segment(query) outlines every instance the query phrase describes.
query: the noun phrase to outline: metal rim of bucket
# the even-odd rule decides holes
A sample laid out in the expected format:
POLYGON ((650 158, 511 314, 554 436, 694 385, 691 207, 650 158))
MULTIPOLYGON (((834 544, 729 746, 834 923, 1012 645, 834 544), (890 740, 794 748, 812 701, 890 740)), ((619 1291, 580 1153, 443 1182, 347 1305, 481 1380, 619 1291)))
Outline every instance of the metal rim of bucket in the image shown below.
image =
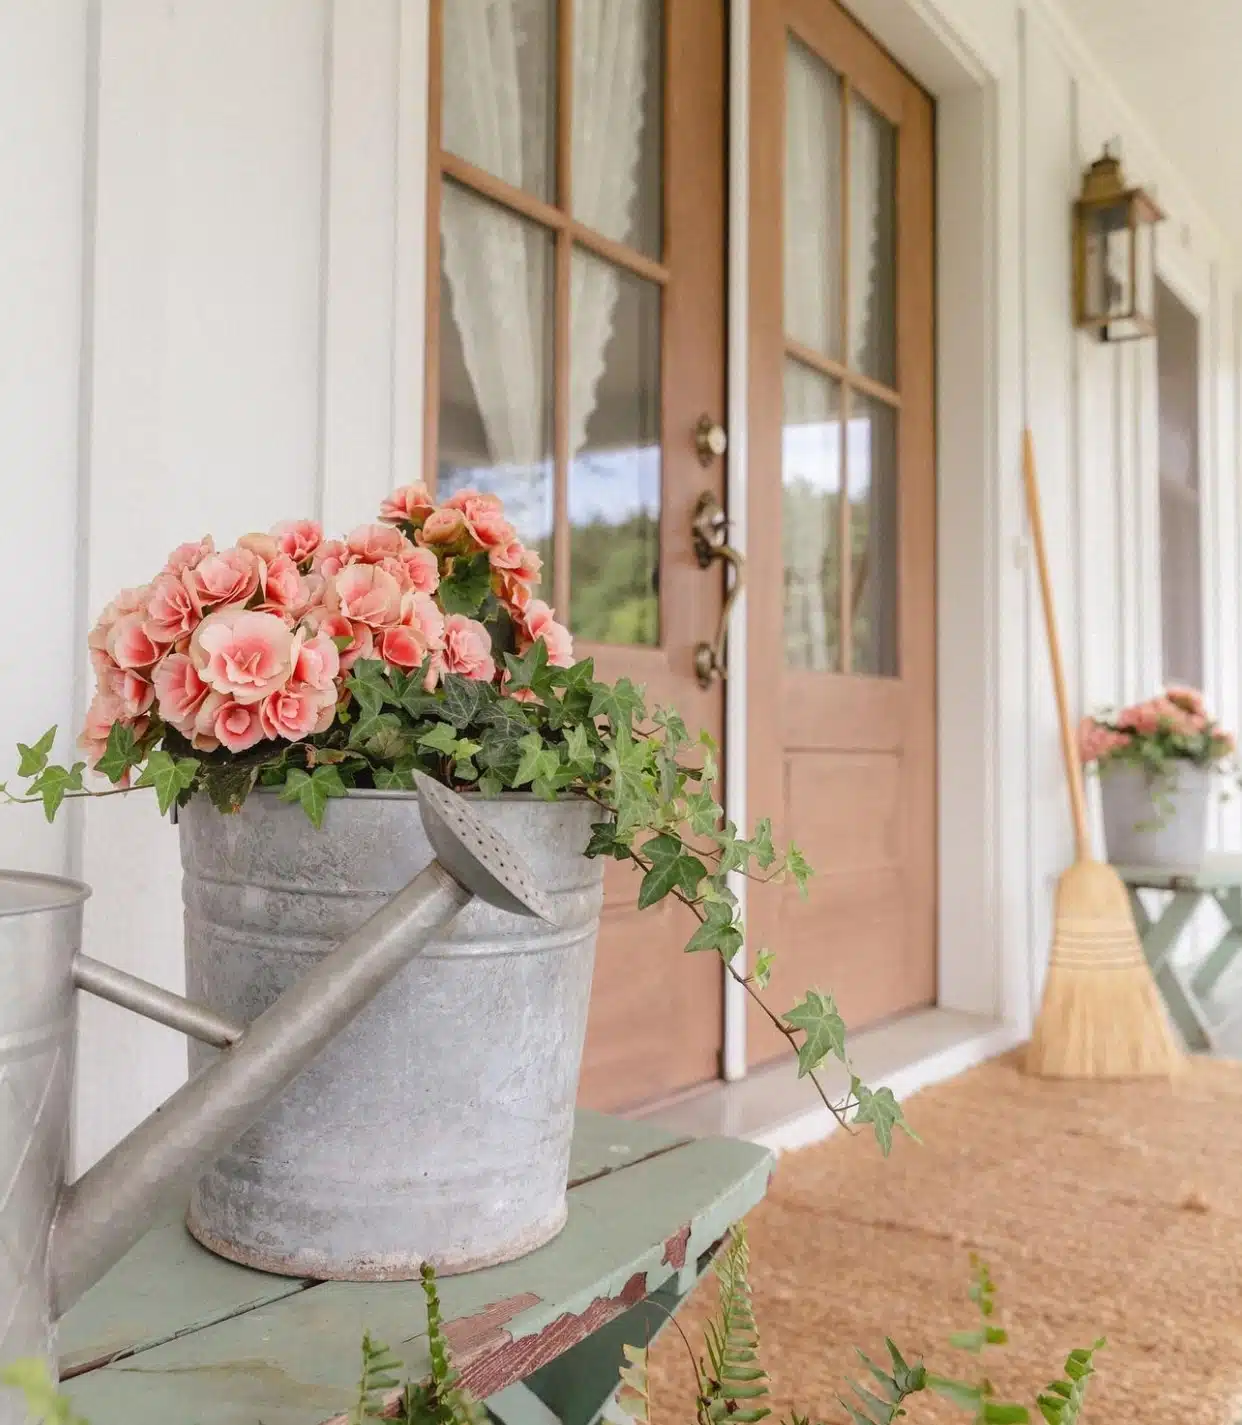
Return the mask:
POLYGON ((92 894, 90 887, 81 882, 67 878, 37 873, 0 870, 0 917, 33 914, 66 909, 85 902, 92 894), (5 886, 18 886, 45 889, 47 899, 15 904, 6 903, 5 886))

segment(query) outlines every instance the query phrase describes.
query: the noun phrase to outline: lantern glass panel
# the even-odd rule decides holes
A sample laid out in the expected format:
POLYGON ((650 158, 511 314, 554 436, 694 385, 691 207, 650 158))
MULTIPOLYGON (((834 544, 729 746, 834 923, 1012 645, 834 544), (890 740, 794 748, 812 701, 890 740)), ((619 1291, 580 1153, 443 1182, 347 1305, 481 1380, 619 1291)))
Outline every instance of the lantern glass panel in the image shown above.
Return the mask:
POLYGON ((1121 316, 1131 311, 1130 252, 1130 233, 1127 204, 1122 203, 1088 208, 1084 214, 1085 240, 1086 315, 1098 320, 1121 316))

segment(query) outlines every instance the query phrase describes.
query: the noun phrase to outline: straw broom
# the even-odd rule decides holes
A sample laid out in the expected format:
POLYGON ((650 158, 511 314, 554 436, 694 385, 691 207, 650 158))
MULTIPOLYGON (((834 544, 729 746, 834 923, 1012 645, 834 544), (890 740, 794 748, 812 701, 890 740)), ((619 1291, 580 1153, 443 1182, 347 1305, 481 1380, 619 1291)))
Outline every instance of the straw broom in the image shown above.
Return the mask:
POLYGON ((1063 753, 1073 818, 1076 859, 1058 880, 1052 947, 1041 1009, 1026 1053, 1026 1072, 1050 1078, 1115 1079, 1171 1076, 1181 1065, 1182 1053, 1172 1035, 1156 985, 1141 948, 1125 886, 1113 868, 1092 858, 1081 763, 1070 717, 1047 563, 1031 433, 1026 429, 1023 439, 1024 479, 1048 640, 1063 753))

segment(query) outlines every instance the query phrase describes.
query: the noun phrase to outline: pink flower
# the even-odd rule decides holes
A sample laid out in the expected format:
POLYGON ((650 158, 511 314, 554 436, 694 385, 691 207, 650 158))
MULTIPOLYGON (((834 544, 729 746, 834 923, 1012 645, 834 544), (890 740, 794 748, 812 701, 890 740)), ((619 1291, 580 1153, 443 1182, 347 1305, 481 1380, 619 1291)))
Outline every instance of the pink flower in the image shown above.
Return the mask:
POLYGON ((152 640, 165 644, 172 644, 192 633, 200 620, 201 613, 185 584, 183 577, 169 573, 161 573, 150 587, 150 595, 147 603, 144 630, 152 640))
POLYGON ((330 692, 335 701, 336 692, 335 683, 340 671, 341 657, 331 635, 321 630, 312 637, 304 640, 299 647, 293 674, 294 681, 320 693, 330 692))
POLYGON ((1078 739, 1080 760, 1085 764, 1104 759, 1116 751, 1128 745, 1131 739, 1127 734, 1115 731, 1089 718, 1084 718, 1079 727, 1078 739))
POLYGON ((88 635, 88 649, 93 653, 107 651, 110 633, 119 620, 128 614, 145 613, 151 587, 145 585, 139 588, 122 589, 115 598, 107 604, 88 635))
POLYGON ((169 555, 163 571, 177 576, 197 567, 207 555, 214 553, 215 549, 213 538, 209 534, 200 540, 181 544, 169 555))
POLYGON ((134 721, 150 710, 155 698, 154 685, 135 670, 123 670, 116 685, 116 696, 120 699, 124 718, 134 721))
POLYGON ((273 614, 297 616, 304 610, 308 601, 309 587, 292 557, 284 553, 278 553, 266 566, 263 609, 273 614))
POLYGON ((1185 686, 1173 685, 1166 690, 1165 696, 1169 702, 1191 714, 1203 716, 1206 712, 1206 705, 1203 695, 1197 690, 1185 686))
POLYGON ((278 543, 272 535, 259 532, 251 532, 241 537, 237 542, 237 547, 250 551, 266 562, 274 559, 280 551, 278 543))
POLYGON ((243 604, 251 598, 261 585, 264 572, 263 560, 249 549, 236 548, 207 555, 198 566, 184 575, 186 585, 200 609, 221 605, 243 604))
POLYGON ((386 556, 375 563, 374 567, 382 569, 394 579, 402 595, 411 590, 413 586, 408 568, 403 559, 393 556, 386 556))
MULTIPOLYGON (((302 636, 293 634, 283 621, 275 616, 234 605, 220 610, 204 619, 190 641, 190 656, 196 670, 213 691, 243 704, 257 703, 289 681, 297 656, 302 636)), ((229 741, 217 732, 220 741, 229 747, 229 741)))
POLYGON ((418 483, 398 488, 382 502, 379 515, 381 521, 391 524, 406 522, 418 527, 422 524, 434 508, 434 503, 425 485, 418 483))
POLYGON ((490 635, 484 625, 461 614, 452 614, 445 619, 443 662, 445 670, 476 681, 490 682, 496 677, 496 667, 492 656, 490 635))
POLYGON ((196 715, 209 694, 208 684, 202 681, 188 654, 171 653, 155 668, 153 681, 160 717, 188 736, 192 733, 196 715))
POLYGON ((325 592, 324 605, 331 613, 340 613, 355 623, 360 622, 374 629, 384 628, 398 622, 401 605, 401 590, 393 575, 373 565, 347 565, 330 582, 325 592))
POLYGON ((432 512, 427 518, 419 532, 419 543, 445 549, 464 547, 469 538, 465 517, 459 509, 443 507, 432 512))
POLYGON ((124 708, 119 698, 111 694, 101 691, 96 693, 87 710, 83 728, 78 740, 78 746, 86 752, 89 765, 94 768, 105 751, 113 725, 125 720, 124 708))
POLYGON ((346 564, 350 556, 347 545, 341 540, 329 540, 321 543, 315 550, 312 556, 312 570, 326 580, 338 573, 346 564))
POLYGON ((505 548, 516 540, 516 534, 512 526, 504 517, 502 503, 497 496, 470 490, 461 490, 445 501, 444 510, 460 510, 471 540, 481 549, 505 548))
POLYGON ((411 669, 419 667, 429 654, 437 654, 444 648, 446 628, 444 615, 428 594, 412 591, 403 596, 400 624, 382 633, 379 644, 381 654, 385 660, 402 668, 411 669))
POLYGON ((283 521, 273 526, 270 532, 275 537, 279 552, 288 555, 296 564, 302 564, 316 552, 323 540, 323 528, 316 520, 283 521))
POLYGON ((421 546, 415 546, 406 556, 404 561, 411 587, 416 591, 430 595, 435 593, 440 583, 440 577, 437 557, 432 550, 421 546))
POLYGON ((218 692, 212 692, 204 702, 196 718, 193 744, 200 750, 213 750, 212 743, 235 753, 244 752, 255 745, 265 737, 260 708, 256 702, 242 703, 218 692))
POLYGON ((383 524, 366 524, 358 527, 349 534, 346 541, 350 554, 366 563, 375 564, 388 557, 400 559, 405 557, 411 547, 410 541, 398 530, 383 524))
POLYGON ((531 600, 524 611, 518 638, 519 652, 525 652, 535 640, 543 640, 547 649, 549 665, 568 668, 573 662, 573 641, 568 629, 556 621, 550 608, 543 600, 531 600))
POLYGON ((142 612, 133 612, 122 615, 108 630, 106 652, 120 669, 137 669, 149 667, 159 658, 164 648, 153 640, 145 629, 146 620, 142 612))
POLYGON ((541 557, 515 540, 507 546, 499 546, 489 551, 489 559, 493 572, 493 587, 499 599, 514 613, 520 613, 530 601, 533 586, 537 584, 542 568, 541 557))
POLYGON ((361 622, 353 623, 346 617, 340 614, 329 614, 326 610, 318 609, 305 620, 305 626, 333 641, 344 637, 351 641, 339 653, 339 667, 342 672, 348 671, 358 659, 369 659, 373 656, 374 640, 371 629, 361 622))
POLYGON ((259 707, 263 733, 273 739, 280 737, 290 741, 297 741, 325 728, 330 722, 336 706, 335 691, 331 689, 326 693, 307 687, 288 686, 269 695, 259 707), (321 724, 325 710, 328 715, 326 723, 321 724))

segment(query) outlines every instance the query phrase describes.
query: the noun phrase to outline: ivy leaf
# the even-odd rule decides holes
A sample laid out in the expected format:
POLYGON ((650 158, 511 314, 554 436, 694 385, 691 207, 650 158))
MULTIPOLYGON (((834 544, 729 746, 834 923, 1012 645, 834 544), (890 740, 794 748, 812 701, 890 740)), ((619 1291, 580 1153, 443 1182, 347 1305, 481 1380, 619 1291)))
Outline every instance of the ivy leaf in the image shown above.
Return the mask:
POLYGON ((635 721, 641 722, 646 714, 644 689, 635 685, 630 679, 622 677, 613 685, 596 683, 593 688, 589 714, 591 718, 602 716, 607 718, 616 734, 623 730, 629 731, 635 721))
POLYGON ((798 1049, 798 1078, 816 1070, 831 1055, 844 1062, 846 1028, 832 997, 815 990, 809 990, 801 1001, 782 1017, 790 1028, 804 1031, 805 1039, 798 1049))
POLYGON ((696 895, 700 881, 707 875, 703 862, 688 852, 679 837, 665 834, 652 838, 643 845, 642 854, 651 861, 651 867, 644 876, 638 895, 638 908, 643 909, 657 902, 674 890, 679 890, 692 899, 696 895))
POLYGON ((696 834, 711 835, 715 832, 721 818, 721 809, 710 791, 702 789, 690 794, 686 799, 686 812, 690 827, 696 834))
POLYGON ((141 761, 132 729, 119 723, 114 723, 110 731, 105 750, 96 765, 96 770, 106 776, 114 785, 120 783, 127 772, 141 761))
POLYGON ((448 723, 442 722, 436 724, 418 737, 418 745, 451 757, 455 755, 458 744, 457 731, 448 723))
POLYGON ((521 759, 513 778, 513 786, 519 787, 533 782, 540 772, 540 760, 545 749, 541 735, 536 732, 527 732, 518 744, 521 759))
POLYGON ((45 766, 29 788, 29 794, 41 797, 47 822, 52 822, 67 792, 83 791, 83 773, 86 766, 85 762, 78 762, 68 769, 53 764, 45 766))
POLYGON ((47 764, 47 759, 54 742, 58 727, 54 725, 32 746, 17 742, 19 757, 18 775, 27 778, 34 777, 43 771, 47 764))
POLYGON ((383 738, 385 734, 401 731, 401 723, 397 714, 391 712, 369 711, 364 709, 363 714, 350 730, 349 743, 351 747, 363 747, 373 751, 379 751, 369 745, 383 738))
POLYGON ((722 873, 745 869, 750 858, 750 844, 738 837, 736 824, 731 821, 726 821, 722 830, 713 833, 714 838, 721 851, 719 866, 722 873))
POLYGON ((727 963, 732 961, 744 942, 742 933, 735 923, 733 908, 726 903, 714 902, 707 905, 705 919, 685 946, 685 951, 717 950, 727 963))
POLYGON ((491 771, 486 771, 478 778, 477 789, 482 796, 488 799, 493 799, 499 796, 504 789, 504 784, 498 775, 491 771))
POLYGON ((448 674, 443 681, 443 700, 442 715, 458 729, 463 729, 475 721, 487 700, 487 695, 491 690, 489 685, 454 674, 448 674))
POLYGON ((439 598, 445 614, 462 614, 472 617, 477 615, 490 590, 491 576, 489 557, 486 551, 472 556, 455 556, 448 574, 441 580, 438 590, 439 598))
POLYGON ((583 720, 589 718, 594 686, 594 666, 592 658, 586 658, 566 669, 558 670, 561 693, 561 706, 567 717, 583 720))
POLYGON ((770 983, 771 973, 771 967, 775 958, 775 952, 764 947, 757 955, 753 971, 753 976, 760 989, 766 989, 770 983))
POLYGON ((900 1106, 890 1088, 884 1087, 873 1091, 861 1082, 856 1076, 852 1076, 850 1093, 858 1101, 854 1121, 861 1124, 870 1123, 883 1154, 887 1156, 891 1150, 893 1127, 899 1127, 908 1137, 917 1142, 918 1138, 905 1122, 900 1106))
POLYGON ((616 730, 610 747, 606 750, 604 760, 611 773, 611 799, 619 835, 642 825, 652 800, 645 781, 647 758, 645 746, 634 740, 627 725, 616 730))
POLYGON ((689 734, 684 721, 674 709, 663 707, 656 709, 652 720, 657 727, 663 730, 666 744, 673 751, 689 742, 689 734))
POLYGON ((311 774, 297 768, 290 768, 284 786, 278 795, 282 801, 299 803, 316 829, 321 828, 327 803, 332 798, 346 796, 346 790, 336 765, 318 766, 311 774))
POLYGON ((412 769, 394 766, 390 768, 380 767, 374 769, 373 776, 376 787, 383 790, 413 790, 414 784, 412 769))
POLYGON ((195 758, 175 758, 165 750, 156 750, 150 754, 145 768, 137 783, 138 787, 154 787, 160 814, 166 814, 182 792, 191 788, 201 763, 195 758))
POLYGON ((748 843, 749 850, 760 869, 768 869, 776 860, 776 852, 773 844, 771 819, 765 817, 757 824, 754 834, 748 843))
POLYGON ((609 856, 617 860, 627 860, 630 856, 630 841, 619 838, 615 822, 609 821, 592 824, 590 841, 584 853, 587 857, 594 858, 604 856, 609 856))
POLYGON ((519 656, 511 653, 505 653, 505 664, 510 676, 506 687, 510 693, 528 690, 545 702, 554 697, 557 684, 556 671, 547 662, 547 648, 542 639, 536 639, 525 653, 519 656))
POLYGON ((786 867, 793 879, 802 897, 806 898, 808 893, 807 884, 810 877, 814 874, 813 870, 798 847, 791 842, 786 852, 786 867))
POLYGON ((240 809, 255 783, 259 770, 258 766, 232 763, 210 764, 204 768, 203 785, 214 807, 224 814, 234 814, 240 809))
POLYGON ((587 774, 594 770, 596 755, 591 745, 586 727, 580 723, 570 727, 565 737, 566 747, 566 762, 573 771, 587 774))
POLYGON ((495 777, 500 786, 515 785, 514 779, 522 763, 521 745, 525 732, 526 723, 519 723, 517 732, 505 725, 489 727, 483 732, 478 756, 480 764, 488 771, 484 774, 495 777))
POLYGON ((378 716, 385 704, 393 695, 393 689, 385 674, 385 664, 377 659, 365 659, 355 663, 346 684, 358 705, 363 719, 378 716))

